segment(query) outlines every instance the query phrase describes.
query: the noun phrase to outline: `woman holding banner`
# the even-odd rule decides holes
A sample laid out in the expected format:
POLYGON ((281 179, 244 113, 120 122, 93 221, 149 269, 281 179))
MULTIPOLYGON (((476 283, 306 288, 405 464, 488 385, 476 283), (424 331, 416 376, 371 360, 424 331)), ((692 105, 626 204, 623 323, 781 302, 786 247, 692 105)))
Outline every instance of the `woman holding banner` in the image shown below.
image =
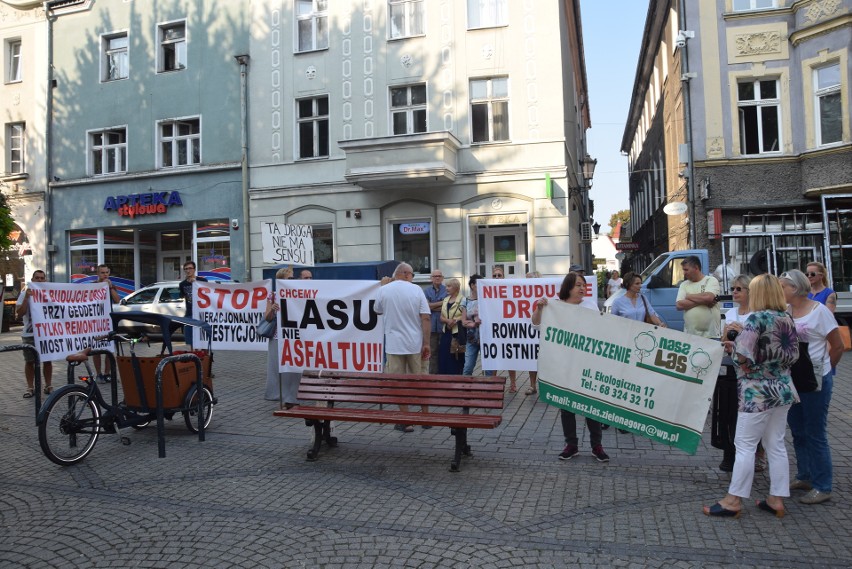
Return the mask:
MULTIPOLYGON (((300 372, 291 372, 279 373, 279 354, 278 329, 276 328, 275 336, 268 341, 267 378, 265 393, 265 400, 278 400, 285 408, 290 409, 298 404, 298 392, 301 376, 300 372)), ((268 298, 264 317, 268 322, 276 319, 280 306, 273 293, 268 298)), ((293 275, 293 268, 280 268, 275 275, 276 280, 290 280, 293 275)))
MULTIPOLYGON (((459 279, 453 278, 446 283, 447 296, 443 300, 440 316, 440 321, 443 326, 439 345, 438 364, 438 373, 443 374, 458 375, 462 373, 465 362, 465 353, 451 353, 451 346, 453 338, 458 336, 460 331, 464 334, 465 329, 462 325, 462 307, 464 300, 459 292, 461 287, 459 279)), ((467 342, 458 342, 460 350, 467 342)))
POLYGON ((478 302, 477 281, 483 277, 477 274, 473 274, 469 279, 469 291, 468 296, 461 302, 462 326, 467 330, 467 339, 463 375, 472 375, 480 352, 479 329, 481 325, 478 309, 478 302))
POLYGON ((790 496, 789 479, 789 463, 784 439, 788 412, 793 404, 799 401, 790 373, 790 368, 799 357, 798 338, 794 322, 786 312, 784 293, 777 277, 763 273, 750 282, 750 307, 752 311, 735 341, 725 339, 723 343, 737 365, 739 409, 735 437, 736 456, 728 494, 714 505, 703 507, 704 515, 722 517, 739 517, 742 509, 742 499, 750 496, 753 481, 755 452, 759 441, 763 441, 769 463, 770 487, 767 499, 757 502, 757 507, 780 518, 785 514, 783 498, 790 496))
MULTIPOLYGON (((575 272, 569 272, 564 279, 558 294, 559 301, 575 305, 581 305, 592 310, 596 309, 587 304, 583 304, 586 290, 585 277, 575 272)), ((576 415, 560 408, 561 423, 566 446, 559 456, 559 460, 569 460, 579 455, 578 445, 579 441, 576 430, 576 415)), ((602 447, 602 424, 587 417, 585 421, 590 435, 590 441, 592 448, 592 453, 598 462, 609 462, 609 457, 602 447)), ((531 317, 532 323, 537 326, 541 324, 542 313, 548 304, 548 299, 542 298, 536 301, 534 311, 531 317)))

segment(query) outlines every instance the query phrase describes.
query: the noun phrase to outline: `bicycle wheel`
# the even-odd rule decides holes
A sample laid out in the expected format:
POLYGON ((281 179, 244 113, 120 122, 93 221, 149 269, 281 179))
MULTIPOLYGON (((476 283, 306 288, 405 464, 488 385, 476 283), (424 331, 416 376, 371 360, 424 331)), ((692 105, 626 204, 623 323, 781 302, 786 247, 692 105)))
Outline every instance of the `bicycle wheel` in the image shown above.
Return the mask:
MULTIPOLYGON (((186 410, 182 412, 184 417, 187 428, 194 433, 198 433, 198 401, 196 396, 197 392, 196 386, 193 385, 187 393, 185 404, 186 410)), ((205 386, 202 391, 202 401, 204 417, 204 427, 206 430, 212 420, 213 412, 213 399, 212 394, 205 386)))
POLYGON ((44 454, 54 463, 65 466, 78 462, 87 456, 96 443, 99 435, 101 413, 97 402, 90 397, 86 389, 79 385, 67 385, 60 388, 46 401, 38 427, 39 441, 44 454))

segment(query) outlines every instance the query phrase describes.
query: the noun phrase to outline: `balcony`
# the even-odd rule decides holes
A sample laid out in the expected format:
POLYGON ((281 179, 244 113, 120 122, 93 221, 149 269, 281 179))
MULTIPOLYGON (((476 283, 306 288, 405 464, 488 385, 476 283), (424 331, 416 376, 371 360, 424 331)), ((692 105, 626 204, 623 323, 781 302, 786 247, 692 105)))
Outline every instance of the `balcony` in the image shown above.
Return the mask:
POLYGON ((458 168, 458 151, 461 146, 460 141, 448 131, 341 141, 337 144, 346 153, 346 171, 345 176, 348 181, 367 189, 440 186, 452 183, 455 179, 458 168))

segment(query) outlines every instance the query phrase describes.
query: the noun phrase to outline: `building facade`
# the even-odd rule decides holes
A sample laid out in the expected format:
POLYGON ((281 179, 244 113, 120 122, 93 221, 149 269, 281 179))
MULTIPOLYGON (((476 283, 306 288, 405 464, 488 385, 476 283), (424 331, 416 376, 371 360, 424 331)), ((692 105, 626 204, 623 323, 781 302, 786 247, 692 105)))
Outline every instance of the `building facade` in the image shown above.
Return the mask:
POLYGON ((590 124, 578 1, 378 0, 333 2, 259 0, 251 3, 250 153, 251 269, 256 279, 264 268, 260 224, 274 222, 312 225, 316 262, 346 262, 394 259, 410 263, 421 283, 438 267, 448 276, 489 275, 493 265, 501 266, 510 279, 535 269, 546 275, 564 274, 572 262, 591 268, 589 182, 582 174, 582 161, 586 158, 585 133, 590 124))
POLYGON ((123 295, 157 280, 182 280, 182 264, 195 259, 200 275, 219 280, 242 279, 245 271, 241 231, 248 227, 244 213, 241 133, 245 94, 241 86, 241 56, 248 53, 248 19, 242 3, 223 0, 144 2, 51 0, 46 3, 52 19, 47 34, 51 48, 48 61, 53 70, 48 108, 51 118, 48 138, 52 219, 50 235, 57 281, 86 282, 94 279, 97 264, 107 263, 123 295))
POLYGON ((6 197, 17 226, 12 235, 13 247, 7 251, 0 251, 0 277, 11 287, 18 289, 34 270, 47 268, 46 237, 46 221, 48 217, 45 201, 47 182, 45 155, 47 59, 46 54, 46 21, 41 1, 0 0, 0 45, 2 49, 2 80, 0 84, 0 148, 2 155, 0 166, 0 189, 6 197))
MULTIPOLYGON (((697 246, 711 251, 711 264, 722 263, 720 234, 728 232, 797 230, 821 223, 820 196, 852 192, 852 124, 850 120, 852 21, 852 0, 718 0, 707 2, 681 2, 666 0, 650 2, 629 116, 621 147, 630 159, 631 227, 635 241, 648 245, 630 260, 640 270, 662 251, 697 246)), ((793 264, 819 255, 818 251, 806 252, 803 245, 790 245, 801 250, 793 264)))

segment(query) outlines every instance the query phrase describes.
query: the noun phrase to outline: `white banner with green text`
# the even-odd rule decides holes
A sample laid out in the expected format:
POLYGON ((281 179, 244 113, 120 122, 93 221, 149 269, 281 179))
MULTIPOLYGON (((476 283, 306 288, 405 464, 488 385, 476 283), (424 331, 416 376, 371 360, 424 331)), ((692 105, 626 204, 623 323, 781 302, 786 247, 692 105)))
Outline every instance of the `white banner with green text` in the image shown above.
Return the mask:
POLYGON ((587 309, 552 300, 543 311, 538 365, 540 398, 547 403, 574 413, 594 419, 694 454, 700 441, 723 353, 720 342, 608 314, 597 315, 587 309))

